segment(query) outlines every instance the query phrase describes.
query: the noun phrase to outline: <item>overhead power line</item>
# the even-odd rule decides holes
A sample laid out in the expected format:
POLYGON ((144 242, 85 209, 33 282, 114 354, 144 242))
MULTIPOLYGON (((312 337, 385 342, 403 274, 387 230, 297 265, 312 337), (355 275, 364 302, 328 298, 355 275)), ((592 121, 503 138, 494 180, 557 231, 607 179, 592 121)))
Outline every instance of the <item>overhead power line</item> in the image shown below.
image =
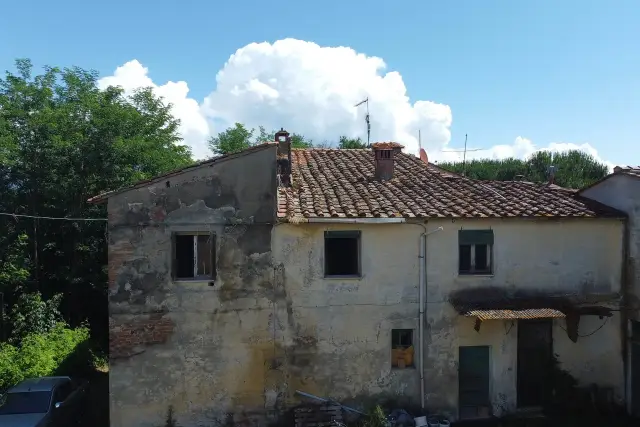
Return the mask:
POLYGON ((107 218, 80 218, 58 217, 39 216, 31 215, 26 215, 10 213, 0 212, 0 216, 8 216, 16 218, 24 218, 41 219, 54 220, 77 221, 107 221, 107 218))

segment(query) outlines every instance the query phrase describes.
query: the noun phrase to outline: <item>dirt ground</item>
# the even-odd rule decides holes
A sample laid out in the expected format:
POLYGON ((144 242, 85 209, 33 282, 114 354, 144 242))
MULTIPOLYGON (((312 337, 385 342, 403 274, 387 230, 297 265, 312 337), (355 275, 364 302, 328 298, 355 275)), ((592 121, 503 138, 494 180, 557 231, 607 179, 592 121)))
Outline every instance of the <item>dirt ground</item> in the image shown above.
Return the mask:
POLYGON ((636 427, 640 425, 640 421, 627 418, 613 419, 607 419, 591 418, 585 419, 578 417, 564 417, 560 418, 534 418, 512 419, 497 419, 478 421, 470 421, 453 423, 453 427, 601 427, 605 426, 618 427, 636 427))
MULTIPOLYGON (((494 419, 478 421, 469 421, 453 423, 453 427, 600 427, 604 426, 619 427, 640 427, 640 420, 626 417, 604 417, 591 416, 587 417, 565 416, 566 417, 546 418, 500 419, 494 419)), ((88 378, 89 384, 88 403, 80 427, 109 427, 109 375, 107 369, 98 369, 88 378)))

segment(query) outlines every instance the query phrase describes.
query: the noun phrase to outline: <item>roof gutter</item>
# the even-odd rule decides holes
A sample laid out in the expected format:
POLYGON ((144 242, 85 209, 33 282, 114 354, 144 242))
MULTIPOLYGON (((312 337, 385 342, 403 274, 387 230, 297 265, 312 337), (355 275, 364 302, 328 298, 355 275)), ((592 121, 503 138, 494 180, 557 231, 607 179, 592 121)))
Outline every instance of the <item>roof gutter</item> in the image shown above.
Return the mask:
POLYGON ((389 224, 404 223, 406 222, 405 218, 400 217, 384 218, 353 218, 335 217, 330 218, 308 218, 306 222, 311 223, 334 223, 357 224, 389 224))

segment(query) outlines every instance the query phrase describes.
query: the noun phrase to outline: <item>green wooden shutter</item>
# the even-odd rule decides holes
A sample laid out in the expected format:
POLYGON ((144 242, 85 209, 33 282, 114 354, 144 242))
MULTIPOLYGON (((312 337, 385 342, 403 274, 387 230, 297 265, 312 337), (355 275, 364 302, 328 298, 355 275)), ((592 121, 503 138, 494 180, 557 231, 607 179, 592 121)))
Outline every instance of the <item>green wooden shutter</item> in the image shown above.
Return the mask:
POLYGON ((489 230, 459 230, 459 245, 468 245, 483 244, 492 245, 494 242, 494 237, 493 230, 487 229, 489 230))

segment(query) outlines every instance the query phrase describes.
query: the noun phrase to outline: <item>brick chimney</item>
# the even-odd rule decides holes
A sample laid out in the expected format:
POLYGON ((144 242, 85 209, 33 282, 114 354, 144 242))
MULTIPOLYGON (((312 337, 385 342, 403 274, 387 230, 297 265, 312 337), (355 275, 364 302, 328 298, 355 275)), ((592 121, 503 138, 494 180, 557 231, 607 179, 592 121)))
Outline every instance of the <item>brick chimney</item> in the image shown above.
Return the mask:
POLYGON ((394 164, 396 155, 401 152, 404 147, 398 143, 392 142, 381 142, 372 144, 372 148, 374 153, 375 165, 375 177, 380 180, 385 181, 392 179, 394 175, 394 164))
POLYGON ((277 153, 277 172, 280 186, 291 186, 291 141, 290 134, 282 128, 277 132, 275 134, 275 140, 278 144, 277 153))

